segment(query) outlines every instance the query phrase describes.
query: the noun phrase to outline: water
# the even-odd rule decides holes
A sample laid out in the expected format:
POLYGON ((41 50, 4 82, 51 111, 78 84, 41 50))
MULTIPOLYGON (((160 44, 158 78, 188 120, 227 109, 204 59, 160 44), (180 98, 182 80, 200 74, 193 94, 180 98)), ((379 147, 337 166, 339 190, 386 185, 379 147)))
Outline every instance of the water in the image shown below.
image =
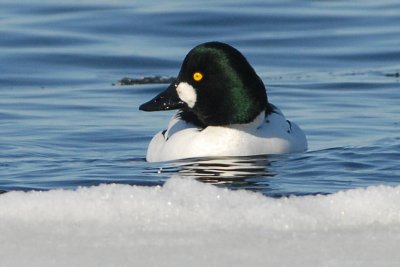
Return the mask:
POLYGON ((20 1, 0 0, 0 192, 8 192, 0 195, 0 266, 353 266, 398 266, 400 237, 400 133, 399 77, 400 69, 400 3, 396 1, 241 1, 146 1, 68 1, 32 0, 20 1), (117 85, 123 77, 175 77, 185 54, 197 44, 213 40, 228 42, 242 51, 266 83, 270 101, 305 130, 309 141, 309 152, 280 156, 198 159, 161 163, 147 163, 144 158, 149 139, 165 126, 172 114, 168 112, 148 113, 138 111, 138 106, 165 88, 168 84, 117 85))
POLYGON ((223 187, 252 190, 270 196, 328 194, 341 190, 381 184, 400 185, 400 104, 399 76, 400 68, 400 3, 396 1, 249 1, 241 3, 204 1, 181 3, 173 1, 164 2, 98 1, 70 1, 66 3, 33 0, 22 3, 1 0, 0 9, 0 191, 61 188, 68 189, 105 183, 115 183, 152 186, 162 184, 173 176, 191 177, 223 187), (288 118, 298 123, 306 132, 309 142, 309 152, 301 154, 267 157, 204 159, 152 164, 145 162, 147 144, 155 133, 165 127, 172 113, 168 112, 150 113, 139 112, 137 107, 165 88, 168 84, 140 84, 122 87, 117 82, 124 77, 158 76, 173 77, 178 73, 181 62, 188 51, 197 44, 213 40, 226 42, 241 50, 265 82, 270 101, 279 107, 288 118))

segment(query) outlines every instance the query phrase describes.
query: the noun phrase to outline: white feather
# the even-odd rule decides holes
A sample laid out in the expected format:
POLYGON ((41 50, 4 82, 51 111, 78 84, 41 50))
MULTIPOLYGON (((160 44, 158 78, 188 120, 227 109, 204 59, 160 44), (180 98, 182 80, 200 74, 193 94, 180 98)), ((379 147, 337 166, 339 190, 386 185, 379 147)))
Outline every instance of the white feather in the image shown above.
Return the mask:
POLYGON ((263 111, 253 122, 246 124, 235 124, 227 126, 209 126, 200 131, 195 125, 186 122, 180 119, 175 114, 169 123, 168 128, 164 135, 160 132, 154 136, 149 145, 146 158, 149 162, 155 162, 197 157, 222 156, 244 156, 270 154, 281 154, 306 151, 307 147, 307 141, 304 132, 294 123, 289 123, 278 109, 273 113, 265 118, 263 111))
POLYGON ((197 99, 197 95, 195 90, 192 86, 185 82, 180 82, 177 87, 176 90, 180 99, 186 103, 190 108, 193 108, 195 104, 197 99))

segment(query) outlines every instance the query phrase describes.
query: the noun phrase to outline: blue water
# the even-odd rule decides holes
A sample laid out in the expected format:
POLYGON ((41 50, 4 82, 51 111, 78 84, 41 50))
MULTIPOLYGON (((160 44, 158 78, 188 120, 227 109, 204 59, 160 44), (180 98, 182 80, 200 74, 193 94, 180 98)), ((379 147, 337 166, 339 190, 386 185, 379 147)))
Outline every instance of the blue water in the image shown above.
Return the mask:
POLYGON ((395 1, 247 1, 240 3, 233 1, 202 1, 181 3, 177 1, 136 1, 117 1, 70 1, 66 3, 33 0, 22 3, 4 0, 0 4, 0 191, 37 189, 72 188, 108 183, 121 183, 139 185, 160 185, 173 175, 192 177, 224 187, 257 191, 272 196, 330 193, 345 189, 381 184, 400 185, 400 26, 400 3, 395 1), (309 137, 309 152, 301 154, 236 158, 202 159, 153 164, 145 162, 146 147, 152 136, 167 125, 171 112, 146 113, 138 111, 138 106, 165 88, 167 84, 118 85, 118 81, 124 77, 162 76, 173 77, 178 73, 181 62, 188 51, 197 44, 213 40, 227 42, 242 51, 265 82, 270 101, 282 109, 286 116, 300 125, 309 137))

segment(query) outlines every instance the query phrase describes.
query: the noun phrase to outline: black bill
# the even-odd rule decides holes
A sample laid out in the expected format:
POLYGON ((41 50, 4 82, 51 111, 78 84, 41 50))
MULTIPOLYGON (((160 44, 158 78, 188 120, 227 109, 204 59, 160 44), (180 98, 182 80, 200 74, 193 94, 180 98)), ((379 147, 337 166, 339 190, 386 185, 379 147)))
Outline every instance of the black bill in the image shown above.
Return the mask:
POLYGON ((176 83, 174 82, 170 84, 170 85, 167 89, 149 101, 143 104, 139 107, 139 110, 146 111, 154 111, 171 110, 183 108, 187 105, 178 97, 178 95, 176 89, 176 83))

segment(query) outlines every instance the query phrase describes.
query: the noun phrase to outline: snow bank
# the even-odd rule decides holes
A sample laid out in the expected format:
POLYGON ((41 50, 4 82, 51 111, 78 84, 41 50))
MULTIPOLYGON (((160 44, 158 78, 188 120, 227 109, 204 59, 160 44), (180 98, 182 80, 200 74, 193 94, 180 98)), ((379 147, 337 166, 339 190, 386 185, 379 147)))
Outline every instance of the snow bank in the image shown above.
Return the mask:
POLYGON ((231 191, 191 180, 176 177, 171 179, 162 187, 148 187, 121 185, 105 185, 72 191, 56 190, 45 192, 12 192, 0 195, 0 266, 399 266, 400 258, 400 187, 390 187, 380 186, 346 191, 326 196, 310 196, 275 199, 247 191, 231 191))

